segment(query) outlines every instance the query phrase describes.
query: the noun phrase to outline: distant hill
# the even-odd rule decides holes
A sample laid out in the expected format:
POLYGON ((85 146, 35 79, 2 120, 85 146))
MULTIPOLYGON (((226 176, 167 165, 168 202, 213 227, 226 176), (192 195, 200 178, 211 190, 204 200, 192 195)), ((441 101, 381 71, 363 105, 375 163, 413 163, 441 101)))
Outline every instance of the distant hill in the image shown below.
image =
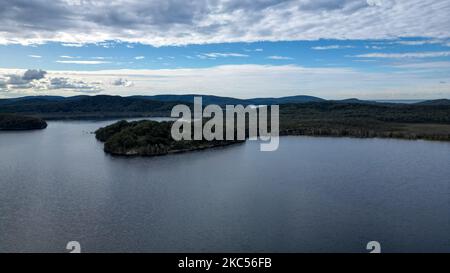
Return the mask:
POLYGON ((448 99, 438 99, 436 100, 430 100, 417 103, 415 104, 418 105, 431 105, 438 106, 442 105, 445 106, 449 106, 450 104, 450 100, 448 99))
POLYGON ((320 98, 312 96, 300 95, 296 96, 292 96, 276 98, 259 98, 247 99, 249 100, 250 104, 261 105, 282 104, 293 103, 301 103, 318 102, 322 102, 327 100, 320 98))
POLYGON ((318 102, 325 101, 325 100, 317 97, 300 95, 298 96, 294 96, 275 98, 261 98, 241 99, 229 97, 225 97, 209 95, 191 94, 185 95, 166 95, 144 96, 133 96, 133 98, 141 98, 153 100, 158 101, 168 102, 179 101, 177 102, 193 103, 194 97, 197 96, 201 96, 204 105, 210 104, 227 105, 225 104, 234 105, 238 104, 247 105, 253 104, 258 105, 267 105, 276 104, 297 103, 318 102))
POLYGON ((207 95, 188 94, 186 95, 167 95, 145 96, 133 96, 127 97, 103 95, 91 96, 86 95, 69 97, 51 96, 32 96, 9 99, 0 99, 0 113, 8 113, 38 116, 47 119, 57 119, 74 118, 76 119, 129 117, 146 116, 169 116, 170 112, 174 105, 182 103, 192 106, 195 96, 202 96, 203 100, 203 105, 214 104, 222 106, 229 104, 234 105, 240 104, 244 105, 248 105, 300 103, 321 102, 325 100, 316 97, 308 96, 297 96, 277 98, 264 98, 244 99, 207 95))
POLYGON ((63 97, 53 96, 35 96, 0 100, 0 113, 6 113, 36 116, 47 119, 62 119, 66 118, 79 119, 131 117, 148 116, 169 116, 174 105, 182 103, 192 107, 194 96, 203 96, 203 105, 216 104, 223 106, 227 104, 258 105, 280 104, 283 109, 291 108, 289 105, 296 105, 304 109, 310 108, 330 111, 330 107, 334 109, 348 109, 353 115, 364 115, 357 112, 358 106, 376 107, 377 111, 388 113, 388 119, 390 114, 395 115, 399 113, 389 113, 392 109, 396 111, 410 111, 410 108, 427 112, 440 108, 450 106, 450 100, 442 99, 443 100, 426 101, 414 104, 388 103, 360 100, 355 98, 343 100, 327 100, 310 96, 295 96, 275 98, 263 98, 241 99, 217 96, 189 94, 185 95, 129 96, 131 97, 111 96, 107 95, 63 97))
POLYGON ((27 96, 25 97, 14 98, 8 99, 0 99, 0 105, 13 104, 19 102, 35 102, 39 101, 43 102, 56 101, 61 101, 66 99, 65 97, 59 96, 27 96))
POLYGON ((189 94, 184 95, 166 95, 144 96, 133 96, 130 98, 135 98, 146 99, 155 101, 168 102, 175 102, 188 103, 192 104, 195 96, 201 96, 204 105, 211 104, 225 105, 228 104, 250 104, 246 100, 229 97, 225 97, 209 95, 189 94))
POLYGON ((362 100, 355 98, 348 98, 350 99, 336 100, 332 100, 332 102, 340 103, 353 104, 379 104, 378 102, 374 101, 362 100))
POLYGON ((0 113, 16 113, 44 117, 48 119, 55 118, 59 119, 64 118, 104 118, 113 117, 149 115, 163 115, 165 116, 169 114, 174 105, 178 104, 178 102, 164 102, 138 98, 100 95, 98 96, 81 96, 65 98, 51 98, 31 97, 24 99, 20 99, 4 100, 0 102, 0 113))

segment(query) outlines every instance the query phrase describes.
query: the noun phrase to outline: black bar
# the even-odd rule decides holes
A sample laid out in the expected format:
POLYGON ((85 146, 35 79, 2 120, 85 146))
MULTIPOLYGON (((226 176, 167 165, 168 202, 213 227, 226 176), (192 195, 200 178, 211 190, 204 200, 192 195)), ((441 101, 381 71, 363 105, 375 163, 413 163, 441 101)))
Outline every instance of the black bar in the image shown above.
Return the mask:
POLYGON ((395 264, 403 269, 409 268, 414 269, 425 268, 448 264, 450 254, 272 254, 245 254, 183 254, 179 253, 175 254, 82 254, 0 254, 0 262, 2 266, 12 265, 16 269, 28 268, 33 270, 42 269, 53 269, 62 272, 66 270, 84 272, 93 265, 104 270, 126 269, 127 272, 170 272, 313 272, 309 269, 333 271, 338 270, 357 270, 361 272, 368 270, 378 270, 382 272, 390 268, 391 264, 395 264), (180 267, 186 260, 195 262, 196 267, 180 267), (208 270, 201 261, 212 261, 208 270), (226 260, 228 267, 224 266, 226 260))

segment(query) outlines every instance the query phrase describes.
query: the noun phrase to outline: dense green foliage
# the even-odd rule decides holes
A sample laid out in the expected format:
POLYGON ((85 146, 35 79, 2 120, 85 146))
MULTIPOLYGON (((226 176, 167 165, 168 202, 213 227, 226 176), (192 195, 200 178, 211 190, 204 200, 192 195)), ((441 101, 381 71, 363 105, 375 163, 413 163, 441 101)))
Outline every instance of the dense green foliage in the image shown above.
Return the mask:
MULTIPOLYGON (((114 96, 100 95, 98 96, 77 96, 68 98, 51 96, 39 96, 10 99, 0 99, 0 113, 13 113, 37 116, 47 119, 84 119, 103 118, 126 117, 149 116, 168 116, 173 106, 180 103, 192 106, 195 95, 173 95, 139 96, 126 97, 114 96)), ((292 103, 299 103, 317 101, 323 101, 323 99, 307 96, 296 96, 280 98, 271 98, 239 99, 226 97, 212 96, 202 96, 204 105, 213 104, 217 104, 223 106, 227 104, 235 105, 240 104, 246 105, 253 104, 269 104, 292 103)))
POLYGON ((197 150, 239 143, 241 141, 208 141, 204 140, 194 141, 196 140, 189 141, 185 140, 181 141, 176 141, 171 138, 171 129, 173 122, 160 122, 144 120, 133 122, 121 121, 106 127, 98 129, 95 133, 98 140, 105 142, 104 147, 105 152, 116 155, 134 155, 151 156, 197 150))
MULTIPOLYGON (((305 96, 298 96, 275 98, 238 99, 234 98, 213 96, 203 96, 203 106, 210 104, 226 105, 247 104, 264 105, 279 104, 282 111, 296 118, 311 119, 325 119, 329 117, 352 118, 373 118, 380 121, 395 122, 429 122, 448 123, 449 117, 450 101, 444 99, 432 101, 427 101, 416 104, 396 104, 378 103, 371 101, 363 101, 355 99, 336 101, 326 101, 317 97, 305 96)), ((37 116, 47 119, 82 118, 136 117, 141 116, 168 116, 173 106, 181 102, 192 106, 194 95, 166 95, 125 97, 100 95, 98 96, 80 96, 64 98, 64 97, 45 96, 27 97, 11 99, 0 99, 0 113, 12 113, 37 116)))
POLYGON ((24 130, 43 129, 47 127, 47 123, 43 120, 38 118, 32 117, 14 115, 4 114, 0 114, 0 130, 24 130))
MULTIPOLYGON (((320 103, 286 104, 280 106, 280 135, 289 135, 336 136, 363 137, 361 138, 378 137, 441 140, 450 141, 450 106, 442 105, 402 105, 369 103, 318 102, 320 103)), ((237 142, 227 141, 174 141, 170 133, 173 122, 165 122, 147 121, 131 122, 121 121, 96 131, 96 138, 105 143, 104 148, 106 152, 119 155, 161 155, 170 153, 201 149, 231 144, 237 142)))
POLYGON ((78 118, 93 118, 116 117, 147 116, 165 116, 169 115, 172 108, 178 102, 168 102, 154 101, 146 99, 115 96, 83 96, 59 99, 53 98, 38 98, 7 100, 0 101, 0 113, 10 113, 31 114, 49 119, 78 118))
POLYGON ((450 140, 450 106, 442 105, 417 105, 395 104, 356 104, 324 102, 325 103, 299 104, 282 105, 280 112, 280 133, 283 135, 309 135, 332 136, 375 137, 389 137, 415 139, 450 140))
POLYGON ((372 104, 350 103, 322 102, 320 103, 292 104, 285 104, 280 107, 281 113, 290 118, 301 119, 314 119, 318 120, 339 119, 368 119, 387 122, 402 122, 425 123, 437 123, 450 124, 450 105, 428 105, 406 104, 372 104))
MULTIPOLYGON (((240 99, 212 96, 203 96, 204 106, 211 103, 222 105, 227 104, 280 104, 280 134, 285 135, 310 135, 333 136, 372 137, 389 137, 417 139, 450 140, 450 101, 445 99, 432 101, 427 101, 415 104, 399 104, 379 103, 354 99, 338 101, 325 101, 319 98, 304 96, 299 96, 280 98, 240 99)), ((29 97, 0 100, 0 113, 18 113, 22 115, 31 115, 51 119, 74 118, 101 118, 124 117, 153 116, 169 116, 172 107, 180 101, 192 107, 193 95, 160 95, 147 97, 92 96, 62 97, 29 97)), ((175 143, 164 141, 165 137, 170 139, 168 126, 165 122, 158 125, 128 123, 123 121, 97 131, 97 139, 106 142, 105 149, 112 151, 119 151, 118 147, 125 147, 120 153, 128 152, 139 153, 167 153, 177 150, 195 149, 197 145, 201 147, 210 145, 202 142, 186 143, 175 143), (158 143, 151 142, 158 138, 158 143)), ((11 117, 3 123, 5 128, 21 128, 18 121, 14 122, 11 117)), ((43 126, 41 122, 34 121, 34 125, 22 126, 31 128, 43 126)), ((212 147, 223 143, 210 143, 212 147)), ((31 120, 24 124, 32 124, 31 120)))

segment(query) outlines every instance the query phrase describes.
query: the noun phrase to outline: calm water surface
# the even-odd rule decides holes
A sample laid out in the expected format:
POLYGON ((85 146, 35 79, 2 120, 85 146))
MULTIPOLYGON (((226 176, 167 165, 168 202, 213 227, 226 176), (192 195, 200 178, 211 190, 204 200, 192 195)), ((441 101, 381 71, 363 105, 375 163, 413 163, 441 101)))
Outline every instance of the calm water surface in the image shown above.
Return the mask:
POLYGON ((378 240, 386 252, 438 251, 450 252, 450 143, 435 142, 371 139, 367 140, 340 138, 283 137, 277 152, 259 152, 259 143, 254 142, 206 151, 152 158, 123 158, 106 155, 91 131, 113 122, 49 122, 48 128, 39 132, 0 132, 0 252, 20 251, 65 252, 66 242, 74 240, 80 242, 84 252, 366 252, 365 247, 367 241, 378 240))

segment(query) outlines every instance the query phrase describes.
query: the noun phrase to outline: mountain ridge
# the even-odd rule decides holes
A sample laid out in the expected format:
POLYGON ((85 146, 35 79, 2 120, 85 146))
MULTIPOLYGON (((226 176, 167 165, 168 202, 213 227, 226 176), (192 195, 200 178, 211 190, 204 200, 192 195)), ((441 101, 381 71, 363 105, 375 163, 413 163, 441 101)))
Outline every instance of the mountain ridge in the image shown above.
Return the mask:
MULTIPOLYGON (((277 104, 296 103, 319 102, 332 101, 330 102, 351 103, 382 104, 391 104, 388 102, 380 102, 373 100, 363 100, 356 98, 352 98, 337 100, 329 100, 314 96, 306 95, 298 95, 278 97, 259 97, 246 99, 222 96, 198 94, 191 93, 193 94, 180 94, 140 95, 125 96, 111 95, 97 95, 93 96, 85 95, 81 95, 68 97, 58 96, 49 96, 45 95, 39 96, 27 96, 15 98, 10 98, 0 99, 0 105, 5 105, 17 103, 69 101, 74 101, 88 98, 105 97, 119 97, 125 99, 131 98, 134 99, 143 99, 164 102, 180 102, 193 103, 193 98, 200 95, 203 99, 203 104, 217 104, 221 105, 230 104, 241 104, 245 105, 254 104, 277 104)), ((412 104, 425 105, 450 105, 450 100, 443 98, 444 99, 426 100, 412 104)), ((405 103, 399 102, 395 104, 409 104, 405 103)))
POLYGON ((363 105, 375 107, 400 108, 407 110, 408 107, 439 108, 450 106, 450 100, 445 99, 421 102, 416 104, 384 103, 356 99, 336 100, 326 100, 316 97, 302 95, 276 98, 266 98, 238 99, 230 97, 225 97, 205 95, 188 94, 184 95, 129 96, 125 97, 120 96, 102 95, 91 96, 83 95, 71 97, 45 96, 35 96, 10 99, 0 99, 0 113, 18 114, 35 116, 47 119, 87 119, 148 116, 169 116, 174 105, 181 104, 185 104, 192 108, 194 96, 202 96, 204 106, 211 104, 217 104, 223 107, 227 104, 236 105, 236 104, 249 105, 269 105, 278 104, 284 107, 288 107, 288 105, 302 105, 305 107, 321 108, 326 109, 328 104, 336 106, 334 107, 363 105))

